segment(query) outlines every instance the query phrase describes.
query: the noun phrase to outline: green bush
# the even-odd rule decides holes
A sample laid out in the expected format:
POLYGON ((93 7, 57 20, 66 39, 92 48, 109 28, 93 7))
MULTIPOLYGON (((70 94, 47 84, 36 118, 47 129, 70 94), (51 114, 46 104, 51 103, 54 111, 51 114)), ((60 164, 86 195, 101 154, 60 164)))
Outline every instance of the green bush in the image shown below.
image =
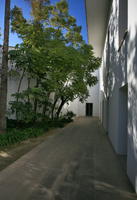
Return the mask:
POLYGON ((21 129, 28 128, 33 126, 32 122, 27 123, 29 122, 20 121, 22 120, 19 121, 11 119, 7 119, 7 127, 10 128, 16 128, 21 129))
POLYGON ((65 124, 71 122, 72 120, 72 116, 74 116, 75 115, 70 112, 63 116, 62 118, 58 119, 51 120, 47 118, 45 120, 41 121, 33 122, 35 121, 30 122, 13 120, 14 119, 7 119, 7 128, 8 126, 7 133, 5 134, 1 134, 0 137, 0 147, 5 147, 9 145, 15 144, 28 139, 31 138, 37 137, 43 134, 50 129, 60 127, 60 128, 64 127, 65 124))
POLYGON ((33 121, 34 120, 36 120, 37 116, 37 114, 33 111, 33 107, 31 103, 29 102, 15 101, 11 101, 10 104, 11 107, 9 113, 11 112, 11 114, 15 114, 18 121, 23 121, 27 123, 29 123, 33 121))
POLYGON ((0 137, 0 147, 6 147, 6 146, 14 144, 19 143, 22 141, 26 140, 30 138, 34 138, 39 136, 43 134, 47 131, 52 128, 55 128, 60 127, 60 128, 64 127, 65 124, 69 122, 64 118, 60 118, 62 119, 48 120, 43 121, 39 122, 35 122, 27 123, 26 122, 9 119, 7 119, 7 121, 8 129, 6 134, 1 134, 0 137))
POLYGON ((36 128, 38 129, 34 128, 29 128, 22 130, 17 129, 13 128, 15 129, 9 129, 6 134, 1 134, 0 137, 0 147, 4 147, 12 144, 18 143, 22 141, 27 140, 27 139, 37 137, 43 134, 44 132, 44 130, 42 129, 36 128))
POLYGON ((72 111, 68 111, 62 118, 62 121, 64 121, 64 123, 68 123, 73 121, 73 119, 75 116, 75 115, 72 111))

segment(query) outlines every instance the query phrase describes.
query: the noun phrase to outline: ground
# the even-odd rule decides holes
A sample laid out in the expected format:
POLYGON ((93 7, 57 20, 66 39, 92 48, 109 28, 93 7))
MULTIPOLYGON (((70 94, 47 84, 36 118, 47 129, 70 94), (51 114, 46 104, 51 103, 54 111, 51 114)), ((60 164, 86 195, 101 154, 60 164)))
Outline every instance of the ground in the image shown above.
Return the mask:
POLYGON ((73 123, 60 130, 55 134, 50 135, 47 139, 37 146, 31 151, 23 156, 11 165, 0 172, 0 199, 5 200, 72 200, 135 200, 137 198, 123 168, 118 156, 114 152, 110 143, 98 119, 96 118, 79 118, 73 123))
POLYGON ((57 129, 52 129, 44 134, 44 135, 34 138, 29 139, 21 142, 21 143, 16 144, 6 147, 1 147, 0 150, 0 171, 7 167, 9 165, 14 162, 22 156, 33 149, 35 147, 47 139, 48 139, 49 136, 53 136, 52 135, 57 133, 60 129, 59 128, 57 129))

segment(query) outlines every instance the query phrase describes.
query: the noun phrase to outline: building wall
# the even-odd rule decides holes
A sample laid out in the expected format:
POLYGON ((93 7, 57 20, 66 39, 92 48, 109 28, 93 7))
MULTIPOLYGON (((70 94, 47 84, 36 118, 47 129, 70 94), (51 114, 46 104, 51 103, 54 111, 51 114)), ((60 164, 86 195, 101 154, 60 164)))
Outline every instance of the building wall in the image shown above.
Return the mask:
MULTIPOLYGON (((89 90, 89 96, 87 100, 83 103, 81 103, 77 98, 74 102, 70 102, 69 105, 68 105, 64 108, 70 111, 73 111, 76 115, 77 116, 86 116, 86 103, 93 103, 93 116, 95 117, 99 117, 99 81, 95 86, 88 88, 89 90)), ((99 72, 98 69, 95 73, 95 74, 99 79, 99 72)))
POLYGON ((120 42, 119 39, 119 34, 121 30, 120 21, 121 10, 119 10, 120 4, 119 5, 119 0, 113 0, 110 17, 108 25, 107 33, 106 38, 104 52, 102 60, 102 65, 101 74, 100 74, 102 78, 101 89, 101 93, 100 102, 102 102, 101 111, 101 117, 103 125, 107 132, 116 152, 121 154, 125 153, 125 150, 121 148, 121 144, 119 141, 120 139, 122 143, 121 127, 121 123, 119 123, 121 117, 120 114, 121 106, 122 102, 121 101, 120 94, 121 88, 125 86, 127 84, 126 75, 127 68, 126 63, 126 55, 127 41, 124 41, 124 42, 120 50, 121 51, 118 51, 120 42))
POLYGON ((128 49, 128 136, 129 134, 128 141, 128 148, 127 165, 127 169, 128 175, 131 181, 135 187, 137 193, 137 1, 135 0, 129 0, 128 3, 128 28, 129 32, 128 49))
MULTIPOLYGON (((8 79, 8 85, 7 100, 7 107, 9 110, 9 102, 15 99, 14 98, 13 96, 12 98, 12 94, 16 93, 18 88, 19 83, 19 79, 18 76, 10 76, 9 74, 8 79)), ((25 78, 23 78, 21 86, 21 91, 27 89, 27 79, 25 78)), ((0 67, 1 69, 2 57, 2 49, 0 46, 0 67)), ((9 64, 9 72, 11 68, 14 68, 13 64, 9 61, 8 66, 9 64)), ((14 49, 12 48, 14 47, 9 47, 10 50, 14 49)), ((12 117, 14 117, 13 115, 12 117)))
POLYGON ((100 88, 100 117, 105 129, 108 133, 111 142, 116 152, 120 154, 127 154, 127 173, 137 193, 137 11, 137 0, 128 0, 128 18, 124 17, 127 9, 125 5, 126 0, 113 0, 108 26, 102 61, 102 66, 100 72, 100 81, 101 79, 100 88), (128 28, 128 36, 125 35, 126 28, 128 28), (121 39, 123 41, 121 44, 121 39))

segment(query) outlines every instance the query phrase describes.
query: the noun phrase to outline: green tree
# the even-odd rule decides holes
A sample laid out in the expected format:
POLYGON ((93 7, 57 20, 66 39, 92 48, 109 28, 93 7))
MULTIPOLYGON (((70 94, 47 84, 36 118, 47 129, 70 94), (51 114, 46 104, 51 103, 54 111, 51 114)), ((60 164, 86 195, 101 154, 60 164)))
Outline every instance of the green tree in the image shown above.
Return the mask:
POLYGON ((14 105, 14 108, 18 107, 18 104, 22 103, 22 99, 25 103, 33 105, 31 107, 34 113, 37 114, 38 108, 42 109, 42 114, 45 115, 48 111, 48 115, 52 117, 59 117, 64 104, 77 98, 82 102, 88 97, 88 91, 87 87, 96 84, 97 78, 91 74, 99 67, 100 59, 95 57, 92 47, 84 42, 81 35, 81 27, 77 26, 75 18, 69 15, 67 1, 62 0, 54 5, 56 6, 51 5, 49 1, 32 1, 32 11, 33 19, 28 21, 23 16, 23 14, 20 8, 16 7, 12 10, 12 16, 11 21, 12 27, 12 31, 15 31, 22 40, 22 44, 17 46, 17 48, 10 53, 12 61, 13 60, 17 68, 21 69, 22 72, 20 76, 20 83, 24 75, 36 81, 35 87, 29 86, 27 90, 22 92, 18 90, 16 94, 16 101, 14 105))

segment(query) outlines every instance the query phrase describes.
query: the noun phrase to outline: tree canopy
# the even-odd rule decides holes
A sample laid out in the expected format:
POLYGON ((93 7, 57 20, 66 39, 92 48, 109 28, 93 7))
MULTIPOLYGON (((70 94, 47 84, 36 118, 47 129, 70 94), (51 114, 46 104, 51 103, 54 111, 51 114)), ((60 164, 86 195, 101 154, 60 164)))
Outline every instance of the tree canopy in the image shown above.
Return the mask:
POLYGON ((16 117, 20 120, 22 116, 26 116, 20 108, 21 106, 25 108, 28 117, 30 112, 30 116, 28 120, 36 119, 39 113, 43 118, 46 114, 52 118, 59 117, 64 104, 77 98, 82 102, 89 96, 88 87, 97 84, 97 77, 92 74, 100 66, 100 58, 95 57, 92 46, 85 43, 81 34, 81 27, 76 25, 76 19, 69 14, 69 10, 67 2, 64 0, 59 1, 54 5, 51 4, 49 0, 31 0, 31 12, 32 18, 29 20, 24 18, 22 10, 16 6, 12 9, 11 16, 12 31, 17 33, 22 40, 22 43, 17 45, 14 50, 10 51, 10 58, 15 64, 14 70, 19 71, 19 75, 20 79, 17 93, 14 95, 16 100, 11 102, 11 108, 12 112, 16 112, 16 117), (20 89, 24 75, 28 80, 28 88, 22 92, 20 89), (35 85, 30 85, 31 81, 35 82, 35 85))

